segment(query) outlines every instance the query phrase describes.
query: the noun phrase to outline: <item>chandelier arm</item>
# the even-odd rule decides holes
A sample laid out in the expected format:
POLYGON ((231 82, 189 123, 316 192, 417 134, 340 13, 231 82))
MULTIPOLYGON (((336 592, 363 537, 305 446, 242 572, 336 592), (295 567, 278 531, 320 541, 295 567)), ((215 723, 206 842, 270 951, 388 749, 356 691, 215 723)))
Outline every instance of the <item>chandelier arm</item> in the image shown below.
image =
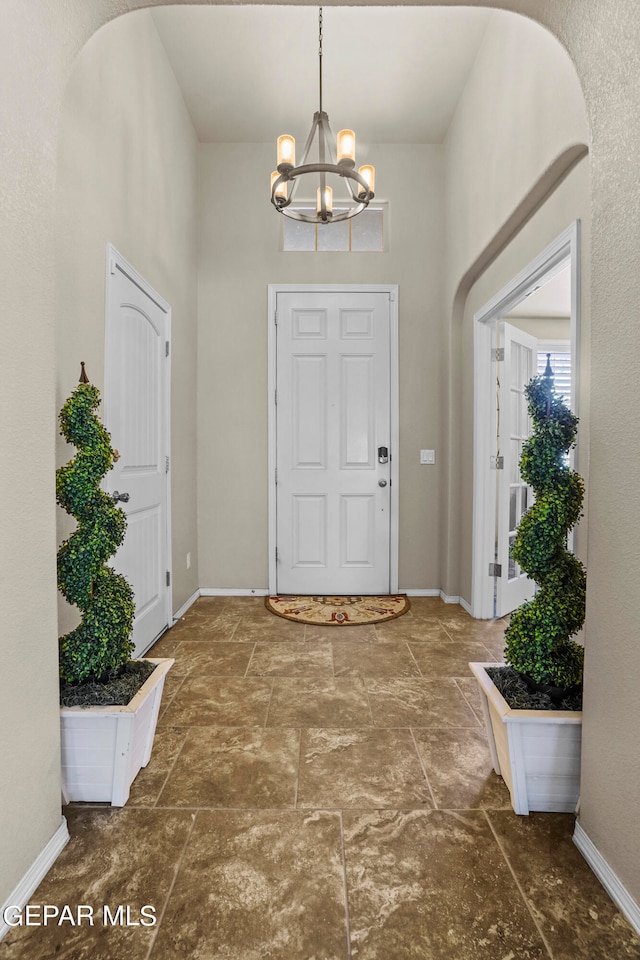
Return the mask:
POLYGON ((299 180, 297 178, 293 178, 291 190, 288 196, 288 204, 292 203, 295 197, 296 192, 299 184, 299 180))
POLYGON ((326 173, 323 168, 326 162, 326 158, 325 125, 320 112, 320 121, 318 125, 318 147, 319 165, 321 169, 319 171, 319 182, 320 218, 322 222, 326 222, 330 215, 327 210, 326 173))
POLYGON ((337 152, 336 141, 330 126, 328 116, 325 112, 321 121, 325 135, 325 140, 330 162, 336 164, 337 152))
POLYGON ((304 149, 302 159, 302 164, 305 164, 317 131, 321 122, 321 113, 315 113, 312 124, 304 149))
POLYGON ((354 185, 353 181, 351 177, 347 177, 346 179, 349 192, 351 196, 354 201, 358 202, 358 191, 354 189, 354 185))

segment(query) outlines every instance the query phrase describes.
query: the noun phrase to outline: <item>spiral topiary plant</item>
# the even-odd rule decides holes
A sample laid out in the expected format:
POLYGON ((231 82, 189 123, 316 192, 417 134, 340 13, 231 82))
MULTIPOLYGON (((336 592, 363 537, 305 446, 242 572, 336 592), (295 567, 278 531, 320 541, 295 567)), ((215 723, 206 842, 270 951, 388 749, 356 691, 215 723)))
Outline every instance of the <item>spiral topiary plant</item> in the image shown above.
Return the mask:
POLYGON ((524 444, 520 462, 521 477, 535 490, 535 502, 520 522, 511 556, 538 585, 536 595, 513 612, 505 636, 505 659, 518 672, 536 683, 554 688, 569 688, 581 685, 583 673, 583 648, 571 638, 583 625, 585 613, 586 574, 581 562, 566 548, 566 535, 580 517, 584 493, 583 479, 565 464, 565 455, 576 440, 578 419, 554 391, 552 371, 548 359, 545 373, 532 379, 525 389, 534 429, 532 435, 524 444))
POLYGON ((79 449, 76 457, 56 471, 56 500, 78 523, 77 529, 61 546, 58 553, 58 586, 64 597, 81 610, 82 620, 78 627, 59 639, 60 679, 67 684, 79 684, 89 681, 103 682, 120 675, 134 650, 131 636, 135 609, 132 590, 127 580, 105 564, 123 541, 126 525, 125 514, 98 485, 113 464, 118 454, 112 449, 110 436, 95 414, 100 401, 99 390, 88 381, 83 365, 79 385, 63 406, 60 414, 61 434, 79 449))

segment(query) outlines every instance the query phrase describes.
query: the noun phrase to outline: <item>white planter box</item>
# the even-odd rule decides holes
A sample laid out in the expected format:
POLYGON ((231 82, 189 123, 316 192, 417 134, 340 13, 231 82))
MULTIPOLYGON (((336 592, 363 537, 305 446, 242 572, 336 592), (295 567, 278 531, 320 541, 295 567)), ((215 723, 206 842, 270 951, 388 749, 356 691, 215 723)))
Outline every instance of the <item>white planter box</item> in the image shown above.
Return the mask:
POLYGON ((509 789, 513 808, 516 813, 525 815, 532 811, 559 812, 574 812, 579 798, 582 713, 567 711, 516 710, 510 708, 487 674, 485 668, 500 666, 494 663, 470 663, 469 665, 479 684, 487 733, 495 772, 502 776, 509 789))
POLYGON ((60 707, 62 761, 62 789, 64 801, 108 801, 114 806, 123 806, 127 801, 132 783, 140 769, 149 762, 166 674, 175 661, 169 658, 156 659, 149 658, 157 667, 127 706, 95 707, 60 707))

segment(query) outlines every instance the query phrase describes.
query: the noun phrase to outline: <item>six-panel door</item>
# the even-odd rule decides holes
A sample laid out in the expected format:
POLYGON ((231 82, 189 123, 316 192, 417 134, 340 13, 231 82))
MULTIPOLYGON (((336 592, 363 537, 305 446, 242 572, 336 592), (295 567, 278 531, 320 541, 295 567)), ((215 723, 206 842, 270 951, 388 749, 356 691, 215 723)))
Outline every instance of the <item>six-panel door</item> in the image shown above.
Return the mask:
POLYGON ((390 465, 378 448, 390 448, 390 334, 388 293, 336 292, 299 292, 277 294, 277 564, 279 593, 323 594, 388 593, 390 573, 390 465))

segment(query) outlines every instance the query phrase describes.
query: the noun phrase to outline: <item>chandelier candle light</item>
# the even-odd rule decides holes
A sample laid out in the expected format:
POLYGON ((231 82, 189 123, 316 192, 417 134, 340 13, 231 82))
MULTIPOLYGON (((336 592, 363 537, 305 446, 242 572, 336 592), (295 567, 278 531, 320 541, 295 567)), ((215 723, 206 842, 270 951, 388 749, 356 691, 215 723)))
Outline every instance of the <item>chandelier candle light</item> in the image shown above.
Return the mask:
POLYGON ((322 102, 322 8, 319 8, 319 110, 314 114, 312 126, 305 146, 301 165, 295 166, 295 138, 289 135, 281 135, 277 141, 277 170, 271 174, 271 201, 278 212, 293 219, 314 223, 325 223, 350 219, 363 211, 374 197, 375 169, 370 165, 363 165, 355 172, 355 132, 346 128, 337 134, 337 147, 329 125, 328 115, 323 111, 322 102), (319 174, 319 184, 316 193, 316 215, 290 208, 300 177, 307 174, 319 174), (350 205, 333 211, 333 190, 327 183, 327 174, 336 175, 344 179, 350 205), (317 134, 318 163, 307 163, 308 156, 317 134))

